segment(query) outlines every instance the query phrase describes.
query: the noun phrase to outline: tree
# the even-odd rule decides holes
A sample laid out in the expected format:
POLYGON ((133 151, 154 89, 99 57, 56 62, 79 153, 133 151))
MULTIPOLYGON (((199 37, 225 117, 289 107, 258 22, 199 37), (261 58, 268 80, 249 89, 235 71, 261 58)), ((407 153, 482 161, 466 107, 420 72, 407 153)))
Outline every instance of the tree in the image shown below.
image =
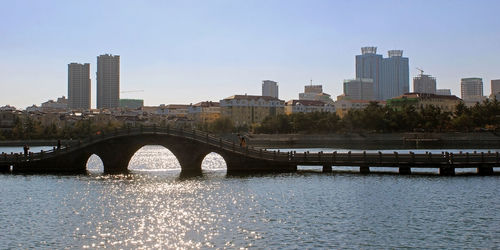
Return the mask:
POLYGON ((234 125, 231 119, 227 117, 221 117, 217 119, 209 125, 209 129, 211 132, 218 133, 229 133, 233 131, 234 129, 234 125))

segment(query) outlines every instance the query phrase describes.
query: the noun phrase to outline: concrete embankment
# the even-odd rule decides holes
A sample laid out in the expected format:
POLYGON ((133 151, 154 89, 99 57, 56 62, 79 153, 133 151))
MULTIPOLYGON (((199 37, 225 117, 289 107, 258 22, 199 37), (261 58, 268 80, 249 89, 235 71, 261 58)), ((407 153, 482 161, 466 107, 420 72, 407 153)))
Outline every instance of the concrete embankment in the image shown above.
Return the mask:
POLYGON ((357 133, 335 134, 306 134, 254 134, 248 135, 248 143, 253 146, 262 148, 309 147, 356 148, 358 147, 367 149, 400 148, 500 148, 500 136, 489 132, 482 132, 480 133, 357 133))

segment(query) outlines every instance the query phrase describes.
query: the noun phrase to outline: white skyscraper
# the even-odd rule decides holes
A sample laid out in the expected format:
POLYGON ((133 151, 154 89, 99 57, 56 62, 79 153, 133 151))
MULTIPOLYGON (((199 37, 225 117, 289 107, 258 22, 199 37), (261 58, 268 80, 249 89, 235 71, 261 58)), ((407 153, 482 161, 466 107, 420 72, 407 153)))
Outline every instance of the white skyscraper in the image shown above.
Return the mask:
POLYGON ((276 98, 278 98, 279 93, 278 90, 278 86, 277 82, 269 80, 263 80, 262 83, 262 96, 268 96, 276 98))
POLYGON ((108 108, 115 108, 119 107, 120 81, 120 58, 117 54, 115 56, 108 54, 97 56, 97 109, 108 108))
POLYGON ((69 63, 68 66, 68 105, 70 109, 77 109, 86 110, 90 109, 91 103, 91 91, 90 68, 90 64, 69 63))

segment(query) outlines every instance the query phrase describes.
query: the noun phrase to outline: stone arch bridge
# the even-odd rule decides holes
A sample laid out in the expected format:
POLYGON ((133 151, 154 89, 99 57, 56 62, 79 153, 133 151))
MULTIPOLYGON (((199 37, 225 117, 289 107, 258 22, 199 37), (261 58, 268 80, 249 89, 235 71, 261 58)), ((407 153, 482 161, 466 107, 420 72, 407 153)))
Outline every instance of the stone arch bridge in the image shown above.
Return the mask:
POLYGON ((222 139, 202 131, 151 127, 142 127, 117 130, 111 133, 92 136, 83 141, 76 141, 65 147, 45 152, 33 153, 28 156, 18 155, 1 155, 0 160, 0 166, 12 166, 13 172, 24 173, 85 173, 88 160, 94 154, 100 157, 103 163, 105 173, 127 173, 130 160, 139 149, 147 145, 162 145, 175 155, 181 166, 182 172, 191 173, 201 173, 201 163, 207 154, 214 152, 222 156, 226 163, 228 172, 258 172, 263 171, 270 172, 288 172, 296 170, 296 166, 287 162, 274 162, 272 153, 247 147, 242 147, 238 144, 222 139))

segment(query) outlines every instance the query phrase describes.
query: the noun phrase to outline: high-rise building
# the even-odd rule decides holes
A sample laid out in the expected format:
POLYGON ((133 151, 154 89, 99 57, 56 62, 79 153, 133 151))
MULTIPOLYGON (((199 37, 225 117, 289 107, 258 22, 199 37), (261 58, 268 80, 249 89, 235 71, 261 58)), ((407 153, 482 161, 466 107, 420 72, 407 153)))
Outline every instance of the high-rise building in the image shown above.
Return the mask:
POLYGON ((429 75, 426 75, 422 73, 416 77, 413 78, 413 92, 416 93, 425 93, 436 94, 437 89, 436 88, 436 78, 429 75))
POLYGON ((362 78, 356 78, 358 79, 346 80, 344 81, 343 90, 344 88, 344 93, 345 97, 350 99, 353 100, 374 100, 373 84, 373 80, 372 79, 362 78))
POLYGON ((462 78, 461 81, 461 98, 464 100, 470 99, 474 99, 478 97, 483 97, 483 85, 482 78, 462 78))
POLYGON ((388 53, 389 58, 383 58, 382 63, 382 69, 378 93, 379 100, 386 100, 409 92, 409 61, 407 57, 403 57, 403 50, 389 50, 388 53))
POLYGON ((373 81, 374 95, 375 99, 380 100, 380 95, 381 97, 380 91, 379 93, 380 88, 382 61, 383 58, 382 55, 376 54, 377 50, 377 47, 361 47, 362 55, 356 55, 356 78, 365 78, 372 79, 373 81))
POLYGON ((356 55, 356 78, 368 78, 373 79, 374 94, 375 100, 385 100, 409 92, 409 65, 408 58, 403 57, 403 50, 392 50, 388 51, 388 58, 383 58, 382 55, 376 54, 377 50, 377 47, 362 47, 362 55, 356 55))
POLYGON ((451 90, 449 89, 437 89, 436 92, 437 95, 442 95, 451 96, 451 90))
POLYGON ((486 98, 483 94, 483 85, 482 78, 462 78, 461 81, 461 97, 463 100, 466 106, 474 106, 475 104, 483 102, 486 98))
POLYGON ((88 63, 83 64, 75 63, 69 63, 68 66, 68 106, 70 109, 87 110, 91 108, 91 91, 90 68, 90 64, 88 63))
POLYGON ((263 80, 262 83, 262 96, 268 96, 276 98, 278 98, 279 93, 278 90, 278 86, 277 82, 269 80, 263 80))
POLYGON ((498 80, 491 80, 491 95, 496 95, 494 94, 500 93, 500 79, 496 79, 498 80))
POLYGON ((117 54, 115 56, 108 54, 97 56, 97 109, 108 108, 115 108, 119 107, 120 81, 120 58, 117 54))

